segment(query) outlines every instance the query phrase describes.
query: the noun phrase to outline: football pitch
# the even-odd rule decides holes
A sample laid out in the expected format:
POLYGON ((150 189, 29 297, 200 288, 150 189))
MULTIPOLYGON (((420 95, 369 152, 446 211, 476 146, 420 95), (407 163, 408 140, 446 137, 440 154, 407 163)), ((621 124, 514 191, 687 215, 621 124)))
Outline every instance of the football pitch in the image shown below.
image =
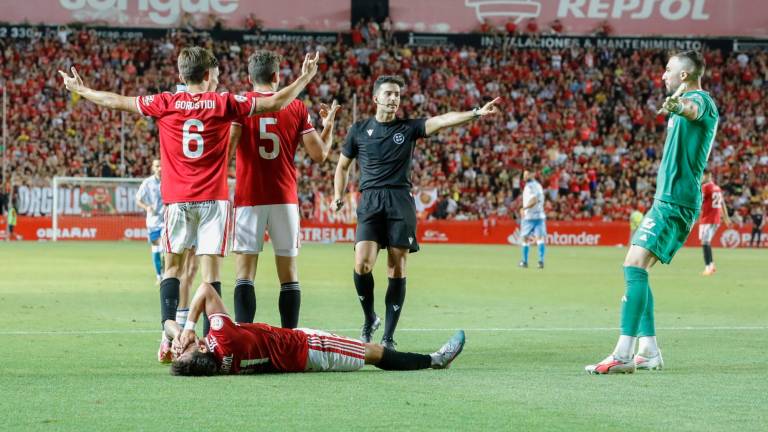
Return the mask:
MULTIPOLYGON (((154 284, 148 247, 142 243, 92 243, 0 243, 0 377, 2 430, 149 430, 410 431, 506 430, 586 431, 609 430, 688 431, 765 430, 768 423, 768 250, 714 250, 719 273, 707 279, 699 274, 703 267, 700 249, 682 249, 671 266, 656 265, 651 274, 659 339, 666 364, 664 371, 621 376, 588 376, 582 367, 609 355, 617 336, 619 304, 623 291, 621 265, 625 249, 549 247, 545 271, 517 269, 518 247, 426 245, 409 260, 407 297, 396 336, 400 351, 432 352, 461 327, 467 331, 467 346, 451 369, 388 373, 369 366, 360 372, 190 378, 174 377, 155 359, 160 335, 158 289, 154 284)), ((357 338, 362 315, 352 283, 352 246, 307 244, 298 258, 303 299, 300 326, 321 328, 357 338)), ((256 282, 258 322, 278 323, 277 298, 279 288, 270 249, 262 255, 256 282)), ((382 316, 386 283, 385 260, 382 256, 375 271, 377 312, 382 316)), ((235 260, 226 258, 222 276, 225 302, 231 310, 235 260)))

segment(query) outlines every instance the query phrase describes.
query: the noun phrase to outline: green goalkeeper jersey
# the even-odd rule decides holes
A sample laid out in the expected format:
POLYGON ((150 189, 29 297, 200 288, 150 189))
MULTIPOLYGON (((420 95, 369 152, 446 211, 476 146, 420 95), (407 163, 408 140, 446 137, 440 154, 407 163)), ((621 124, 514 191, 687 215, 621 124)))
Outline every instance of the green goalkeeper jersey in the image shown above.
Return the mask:
POLYGON ((691 100, 698 108, 698 118, 692 121, 675 114, 670 114, 662 159, 658 172, 655 199, 698 210, 701 206, 702 199, 701 190, 701 178, 707 162, 715 136, 718 123, 719 115, 716 105, 711 97, 706 91, 696 90, 684 93, 682 97, 691 100))

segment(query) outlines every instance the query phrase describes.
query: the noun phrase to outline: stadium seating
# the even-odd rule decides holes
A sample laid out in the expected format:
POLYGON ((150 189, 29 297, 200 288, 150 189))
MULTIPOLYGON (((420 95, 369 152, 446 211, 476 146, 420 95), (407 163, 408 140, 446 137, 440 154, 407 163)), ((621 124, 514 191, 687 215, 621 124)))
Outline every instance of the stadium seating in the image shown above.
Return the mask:
MULTIPOLYGON (((352 47, 339 44, 319 47, 324 55, 318 79, 308 89, 305 102, 311 106, 337 98, 344 108, 339 117, 335 150, 340 148, 352 119, 352 97, 356 93, 359 118, 375 112, 370 96, 372 78, 382 74, 399 74, 407 79, 401 112, 410 117, 430 116, 452 110, 466 110, 479 105, 490 96, 503 96, 503 115, 445 132, 421 142, 414 154, 413 179, 415 188, 438 188, 439 202, 427 217, 455 219, 510 218, 519 207, 520 173, 525 167, 538 170, 548 194, 547 210, 550 220, 626 220, 633 208, 650 206, 667 121, 655 113, 664 94, 661 78, 667 53, 661 50, 630 51, 569 49, 560 51, 457 48, 375 48, 362 44, 352 47)), ((95 88, 137 95, 174 89, 176 82, 176 47, 194 43, 182 34, 170 33, 166 40, 101 40, 83 30, 51 36, 35 41, 0 39, 0 77, 9 91, 9 162, 14 184, 46 185, 54 175, 81 176, 146 176, 159 147, 153 121, 130 114, 124 115, 125 167, 120 167, 121 115, 75 99, 62 90, 56 70, 76 65, 87 83, 95 88)), ((708 67, 705 85, 719 105, 721 116, 718 136, 711 157, 711 166, 733 212, 746 214, 750 201, 768 202, 768 99, 762 96, 768 88, 768 52, 729 53, 706 52, 708 67)), ((221 62, 220 90, 247 91, 246 59, 255 47, 225 42, 209 43, 221 62)), ((297 158, 303 214, 311 216, 314 193, 331 194, 335 160, 318 167, 301 152, 297 158)), ((261 46, 284 54, 283 82, 296 77, 304 51, 315 47, 295 43, 261 46)))

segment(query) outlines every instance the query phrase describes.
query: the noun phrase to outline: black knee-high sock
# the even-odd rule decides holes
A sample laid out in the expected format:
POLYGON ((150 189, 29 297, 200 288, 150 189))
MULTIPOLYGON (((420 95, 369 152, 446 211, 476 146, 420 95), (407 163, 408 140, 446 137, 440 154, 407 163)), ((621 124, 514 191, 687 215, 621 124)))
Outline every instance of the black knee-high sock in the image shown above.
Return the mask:
POLYGON ((404 352, 400 352, 386 348, 384 348, 382 358, 375 366, 383 370, 388 370, 401 371, 426 369, 431 367, 432 360, 430 355, 404 352))
POLYGON ((371 272, 369 273, 361 275, 356 272, 353 272, 353 279, 360 303, 362 307, 366 323, 370 324, 375 320, 374 303, 374 280, 371 272))
POLYGON ((301 300, 301 292, 298 282, 289 282, 281 284, 279 299, 279 310, 281 317, 281 326, 284 328, 296 328, 298 324, 301 300))
POLYGON ((385 328, 383 338, 388 339, 392 338, 396 328, 402 309, 406 293, 406 278, 389 278, 388 288, 385 296, 386 316, 385 328))
MULTIPOLYGON (((210 323, 206 312, 204 311, 203 310, 204 322, 204 327, 203 334, 205 337, 209 333, 210 327, 210 323)), ((217 293, 221 296, 221 282, 217 281, 216 282, 212 282, 211 284, 217 293)))
POLYGON ((234 291, 234 299, 235 321, 239 323, 252 323, 254 320, 256 309, 256 299, 253 281, 246 279, 237 279, 234 291))
POLYGON ((166 278, 161 281, 160 288, 161 320, 161 327, 166 320, 175 320, 179 299, 180 280, 177 278, 166 278))
POLYGON ((702 247, 703 247, 703 252, 705 263, 707 266, 711 264, 713 260, 711 245, 704 244, 702 247))

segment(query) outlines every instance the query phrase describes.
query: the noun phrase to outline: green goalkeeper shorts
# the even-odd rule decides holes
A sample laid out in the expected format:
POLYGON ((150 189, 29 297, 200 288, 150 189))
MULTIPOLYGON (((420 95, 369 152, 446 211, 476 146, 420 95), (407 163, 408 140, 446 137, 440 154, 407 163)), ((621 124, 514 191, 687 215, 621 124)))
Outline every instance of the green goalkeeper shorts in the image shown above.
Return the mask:
POLYGON ((650 251, 664 264, 669 264, 675 254, 685 243, 698 217, 699 210, 682 206, 676 204, 655 200, 652 207, 645 215, 639 227, 635 232, 632 238, 631 244, 642 247, 650 251))

